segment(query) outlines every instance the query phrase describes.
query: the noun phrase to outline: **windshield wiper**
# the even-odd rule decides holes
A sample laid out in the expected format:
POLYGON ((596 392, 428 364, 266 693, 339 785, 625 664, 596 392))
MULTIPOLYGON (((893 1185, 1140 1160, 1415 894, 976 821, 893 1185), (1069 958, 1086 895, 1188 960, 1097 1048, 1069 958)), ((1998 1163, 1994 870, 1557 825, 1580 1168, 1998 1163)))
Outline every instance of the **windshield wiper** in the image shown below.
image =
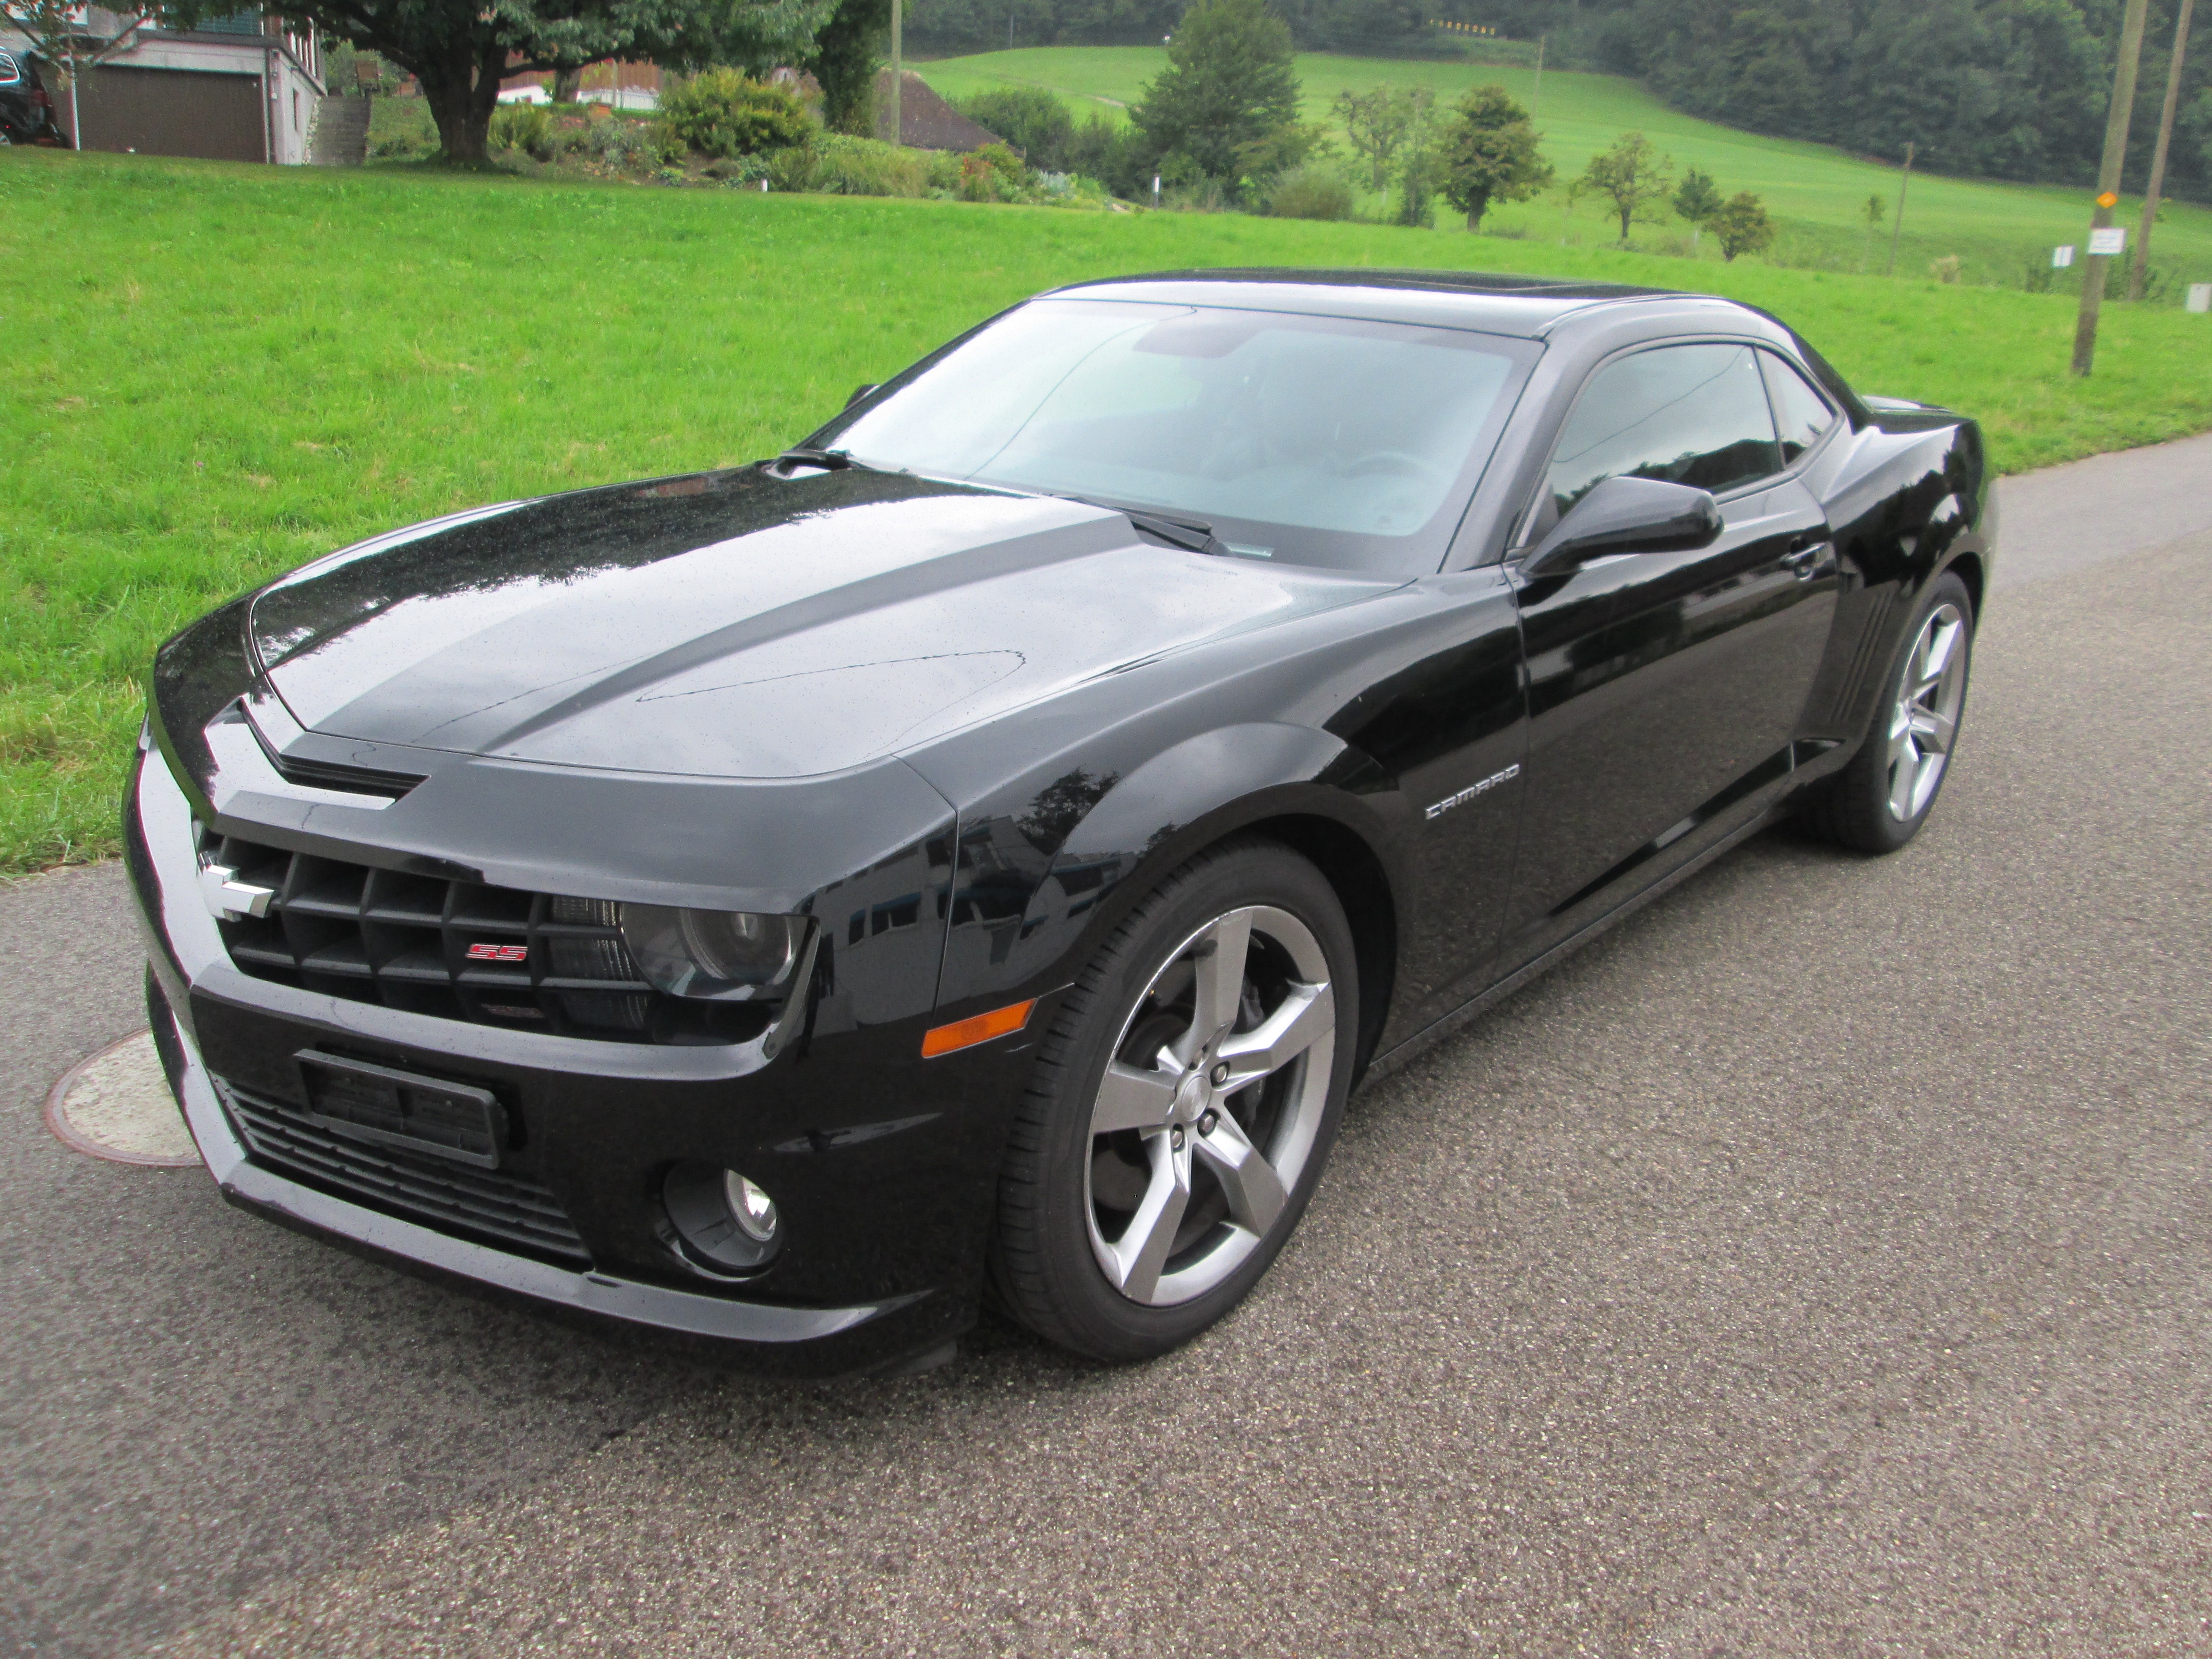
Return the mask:
POLYGON ((775 459, 773 465, 787 468, 796 465, 806 465, 829 471, 848 470, 861 465, 846 450, 818 448, 806 446, 797 446, 782 452, 775 459))
POLYGON ((1171 516, 1076 495, 1053 492, 1063 499, 1122 514, 1140 532, 1188 550, 1202 554, 1228 556, 1231 550, 1214 535, 1212 526, 1207 522, 1171 516))

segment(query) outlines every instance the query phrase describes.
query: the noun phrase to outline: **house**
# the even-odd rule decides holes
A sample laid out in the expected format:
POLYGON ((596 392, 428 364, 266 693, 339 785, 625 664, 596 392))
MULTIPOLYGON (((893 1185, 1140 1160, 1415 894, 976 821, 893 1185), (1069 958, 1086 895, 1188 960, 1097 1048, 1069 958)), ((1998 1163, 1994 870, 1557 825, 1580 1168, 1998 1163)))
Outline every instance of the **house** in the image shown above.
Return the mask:
MULTIPOLYGON (((899 143, 908 147, 964 153, 1003 142, 995 135, 959 113, 915 71, 907 70, 900 76, 899 143)), ((890 70, 879 70, 875 84, 876 137, 887 142, 891 141, 890 70)))
POLYGON ((274 15, 256 9, 206 21, 189 31, 148 25, 136 16, 94 6, 86 9, 87 33, 100 40, 125 40, 128 43, 81 74, 76 88, 57 98, 58 119, 82 149, 288 164, 306 163, 318 101, 325 94, 319 52, 311 33, 295 33, 274 15))

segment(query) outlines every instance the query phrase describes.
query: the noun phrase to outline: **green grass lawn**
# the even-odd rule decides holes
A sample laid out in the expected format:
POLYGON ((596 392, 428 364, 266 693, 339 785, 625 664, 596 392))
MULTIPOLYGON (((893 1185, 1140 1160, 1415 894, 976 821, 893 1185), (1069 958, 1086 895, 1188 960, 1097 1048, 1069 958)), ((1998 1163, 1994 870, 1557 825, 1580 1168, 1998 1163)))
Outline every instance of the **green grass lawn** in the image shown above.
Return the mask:
MULTIPOLYGON (((1668 108, 1636 82, 1619 76, 1546 72, 1534 116, 1563 183, 1626 130, 1642 130, 1681 167, 1702 166, 1728 193, 1747 189, 1764 197, 1782 233, 1771 258, 1778 264, 1852 272, 1869 253, 1861 212, 1870 192, 1896 204, 1899 170, 1810 143, 1759 137, 1689 117, 1668 108)), ((1960 255, 1966 281, 2019 287, 2029 262, 2045 267, 2053 245, 2084 242, 2091 207, 2087 191, 1975 182, 1916 173, 1910 185, 1897 269, 1922 276, 1936 257, 1960 255)), ((1058 90, 1076 106, 1115 118, 1168 62, 1163 47, 1058 47, 999 52, 915 65, 936 90, 955 100, 1002 84, 1036 85, 1058 90)), ((1526 103, 1535 91, 1532 70, 1454 62, 1421 62, 1302 54, 1297 60, 1308 120, 1328 121, 1335 94, 1383 83, 1430 85, 1447 104, 1474 85, 1496 82, 1526 103)), ((2153 242, 2154 264, 2169 276, 2161 301, 2178 306, 2186 283, 2212 281, 2212 210, 2170 203, 2153 242)), ((1587 199, 1567 217, 1563 189, 1498 211, 1496 226, 1557 244, 1563 236, 1588 246, 1612 240, 1618 229, 1587 199)), ((1675 221, 1636 231, 1639 240, 1686 237, 1688 228, 1675 221)), ((1872 243, 1871 269, 1880 272, 1887 259, 1887 224, 1872 243)), ((2120 214, 2132 240, 2142 202, 2124 198, 2120 214)), ((1708 238, 1704 256, 1720 262, 1708 238)))
POLYGON ((2212 428, 2212 320, 2154 307, 2108 310, 2096 376, 2082 383, 2064 374, 2074 307, 2063 298, 1734 264, 1708 265, 1588 246, 1227 215, 1118 214, 460 177, 421 168, 276 169, 16 149, 0 152, 0 224, 25 279, 3 304, 12 359, 0 419, 0 870, 19 871, 115 850, 115 802, 150 653, 163 636, 215 604, 304 559, 380 529, 478 502, 757 458, 806 433, 862 381, 878 380, 1001 305, 1057 283, 1150 269, 1244 264, 1474 266, 1673 285, 1695 282, 1770 307, 1793 321, 1863 389, 1954 404, 1984 418, 1999 465, 2013 469, 2212 428))

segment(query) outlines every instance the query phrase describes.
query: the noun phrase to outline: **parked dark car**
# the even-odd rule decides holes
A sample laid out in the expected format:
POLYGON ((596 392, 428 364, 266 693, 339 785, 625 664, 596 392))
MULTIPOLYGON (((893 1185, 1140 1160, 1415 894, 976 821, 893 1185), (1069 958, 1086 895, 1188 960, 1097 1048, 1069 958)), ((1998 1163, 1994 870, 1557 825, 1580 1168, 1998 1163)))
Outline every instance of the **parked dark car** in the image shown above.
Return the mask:
POLYGON ((68 136, 59 125, 34 58, 21 52, 0 49, 0 143, 70 147, 68 136))
POLYGON ((130 865, 153 945, 149 1005, 172 1083, 223 1194, 270 1218, 574 1308, 744 1343, 760 1362, 824 1371, 917 1364, 947 1354, 988 1295, 1045 1338, 1107 1359, 1155 1355, 1221 1317, 1267 1271, 1321 1178, 1346 1097, 1656 892, 1787 813, 1865 853, 1898 848, 1925 823, 1954 744, 1995 536, 1979 431, 1958 414, 1858 396, 1788 326, 1724 299, 1455 273, 1220 271, 1087 283, 1016 306, 854 402, 798 448, 761 464, 494 506, 401 531, 321 559, 210 615, 163 647, 126 811, 130 865))

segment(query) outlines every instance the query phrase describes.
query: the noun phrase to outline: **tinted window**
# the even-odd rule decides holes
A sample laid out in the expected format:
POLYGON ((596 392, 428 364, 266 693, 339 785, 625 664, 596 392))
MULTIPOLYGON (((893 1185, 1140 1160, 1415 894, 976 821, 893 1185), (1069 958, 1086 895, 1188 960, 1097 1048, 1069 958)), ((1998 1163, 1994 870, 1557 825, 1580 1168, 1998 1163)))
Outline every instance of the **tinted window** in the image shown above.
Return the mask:
POLYGON ((1636 353, 1601 369, 1584 390, 1559 440, 1550 471, 1551 507, 1545 517, 1554 521, 1595 485, 1610 477, 1628 476, 1680 483, 1717 493, 1771 474, 1782 466, 1769 405, 1752 348, 1717 344, 1673 346, 1636 353))
POLYGON ((1771 353, 1762 352, 1758 355, 1765 372, 1785 465, 1793 463, 1825 434, 1837 416, 1827 402, 1794 367, 1771 353))
POLYGON ((1435 569, 1534 352, 1521 343, 1462 331, 1365 320, 1079 298, 1040 300, 1004 316, 817 436, 866 465, 1195 516, 1240 556, 1373 570, 1435 569))

